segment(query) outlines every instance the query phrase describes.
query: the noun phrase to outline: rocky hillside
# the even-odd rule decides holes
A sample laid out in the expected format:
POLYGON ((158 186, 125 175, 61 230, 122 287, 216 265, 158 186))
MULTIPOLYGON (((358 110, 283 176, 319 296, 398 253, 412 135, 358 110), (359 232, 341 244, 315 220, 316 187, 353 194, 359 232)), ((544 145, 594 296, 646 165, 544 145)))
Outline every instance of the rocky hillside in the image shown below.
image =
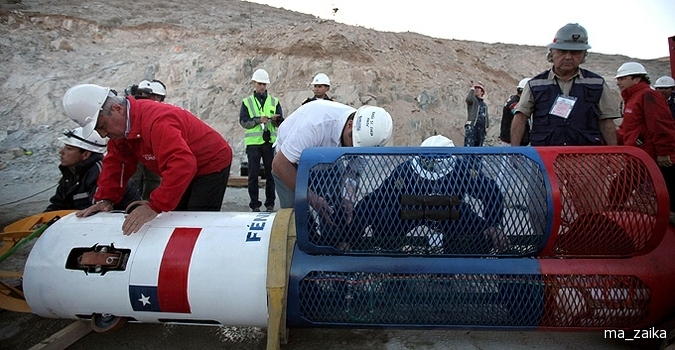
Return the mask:
MULTIPOLYGON (((55 139, 63 129, 77 126, 64 115, 61 99, 67 88, 79 83, 93 83, 109 86, 119 91, 143 79, 158 78, 167 84, 168 101, 190 110, 222 133, 234 148, 237 162, 244 157, 243 132, 237 121, 241 99, 251 92, 250 77, 255 68, 265 68, 271 75, 270 93, 279 97, 287 116, 311 93, 309 82, 317 72, 329 74, 332 84, 330 94, 338 101, 358 107, 363 104, 377 104, 389 110, 395 120, 394 145, 416 145, 428 135, 442 133, 461 143, 466 110, 464 100, 470 81, 481 81, 486 88, 492 123, 486 144, 495 144, 502 104, 522 77, 533 75, 548 67, 543 46, 524 46, 439 39, 412 33, 380 32, 360 27, 345 25, 303 14, 237 0, 173 0, 134 2, 119 0, 0 0, 0 87, 0 139, 1 167, 12 168, 16 147, 31 149, 35 158, 54 159, 60 143, 55 139)), ((607 77, 613 86, 613 73, 620 64, 631 59, 625 56, 592 54, 584 66, 607 77)), ((643 62, 654 78, 669 73, 669 62, 665 58, 643 62)))

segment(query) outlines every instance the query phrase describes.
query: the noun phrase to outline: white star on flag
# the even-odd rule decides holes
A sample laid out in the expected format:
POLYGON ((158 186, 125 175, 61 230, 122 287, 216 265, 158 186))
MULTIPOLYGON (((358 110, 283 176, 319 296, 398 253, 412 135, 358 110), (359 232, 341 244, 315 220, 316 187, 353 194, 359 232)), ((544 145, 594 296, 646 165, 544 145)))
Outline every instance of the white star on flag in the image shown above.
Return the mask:
POLYGON ((141 298, 137 300, 140 301, 143 305, 144 306, 148 304, 150 304, 149 298, 151 297, 147 296, 143 295, 145 294, 141 294, 141 298))

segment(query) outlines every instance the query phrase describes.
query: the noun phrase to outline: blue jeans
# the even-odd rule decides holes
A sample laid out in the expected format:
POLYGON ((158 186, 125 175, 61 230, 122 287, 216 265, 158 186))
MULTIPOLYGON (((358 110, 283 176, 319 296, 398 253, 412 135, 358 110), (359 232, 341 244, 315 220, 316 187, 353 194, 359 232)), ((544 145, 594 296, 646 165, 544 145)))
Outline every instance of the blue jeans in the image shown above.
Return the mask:
POLYGON ((288 186, 279 179, 277 175, 273 172, 273 176, 275 180, 276 188, 277 193, 279 198, 280 208, 294 208, 294 200, 295 194, 288 186))
POLYGON ((485 140, 486 132, 485 128, 478 125, 465 125, 465 132, 464 147, 479 147, 483 146, 484 140, 485 140))

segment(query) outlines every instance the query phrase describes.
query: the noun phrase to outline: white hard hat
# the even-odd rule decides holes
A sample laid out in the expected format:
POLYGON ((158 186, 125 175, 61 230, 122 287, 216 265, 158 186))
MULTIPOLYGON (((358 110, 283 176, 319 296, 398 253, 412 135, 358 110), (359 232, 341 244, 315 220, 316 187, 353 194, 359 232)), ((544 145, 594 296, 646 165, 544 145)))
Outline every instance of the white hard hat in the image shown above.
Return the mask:
POLYGON ((525 78, 521 80, 520 80, 517 86, 518 89, 524 89, 525 86, 531 78, 525 78))
POLYGON ((455 146, 454 142, 450 139, 442 135, 436 135, 429 137, 422 142, 420 146, 423 147, 455 147, 455 146))
POLYGON ((657 88, 668 88, 675 87, 675 79, 669 76, 663 76, 659 78, 655 81, 654 87, 657 88))
POLYGON ((166 90, 164 87, 161 83, 157 81, 152 81, 144 80, 138 83, 138 89, 143 90, 143 92, 152 94, 156 95, 165 96, 166 94, 166 90))
POLYGON ((318 73, 313 79, 311 85, 326 85, 330 86, 330 81, 327 75, 323 73, 318 73))
POLYGON ((152 90, 151 83, 150 81, 146 80, 142 80, 142 81, 138 83, 138 88, 141 89, 147 89, 152 90))
POLYGON ((615 76, 615 78, 618 78, 633 75, 646 75, 648 74, 643 65, 639 63, 635 62, 626 62, 619 67, 615 76))
POLYGON ((83 137, 83 130, 82 126, 72 130, 68 130, 64 131, 64 136, 59 137, 58 140, 64 143, 64 144, 76 147, 93 152, 98 153, 103 153, 105 152, 108 139, 106 137, 105 139, 100 137, 97 132, 93 132, 87 137, 83 137))
POLYGON ((109 88, 93 84, 81 84, 70 88, 63 97, 63 106, 68 116, 79 125, 83 127, 82 134, 86 139, 94 130, 99 113, 108 96, 114 95, 109 88))
MULTIPOLYGON (((420 176, 429 180, 437 180, 451 172, 453 170, 456 160, 456 156, 439 157, 435 156, 433 157, 417 156, 412 159, 411 165, 414 171, 420 176)), ((424 140, 420 146, 423 147, 455 147, 454 142, 450 139, 441 135, 435 135, 424 140)))
POLYGON ((355 113, 352 127, 353 143, 354 147, 378 147, 386 145, 392 136, 393 128, 393 122, 390 114, 380 107, 367 105, 359 108, 355 113))
POLYGON ((260 83, 270 84, 269 75, 264 69, 258 69, 253 73, 252 78, 251 80, 260 83))
POLYGON ((166 89, 160 82, 154 81, 150 83, 150 87, 152 92, 152 94, 163 96, 167 95, 166 94, 166 89))

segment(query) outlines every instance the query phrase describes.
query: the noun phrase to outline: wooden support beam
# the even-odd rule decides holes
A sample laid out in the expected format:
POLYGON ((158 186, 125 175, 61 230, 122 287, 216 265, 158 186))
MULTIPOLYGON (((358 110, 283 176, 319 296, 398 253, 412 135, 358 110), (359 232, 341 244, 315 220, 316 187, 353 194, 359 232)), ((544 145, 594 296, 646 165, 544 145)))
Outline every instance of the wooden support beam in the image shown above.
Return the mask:
MULTIPOLYGON (((247 187, 248 182, 248 178, 244 176, 230 176, 228 179, 227 187, 236 187, 243 188, 247 187)), ((259 187, 264 188, 266 182, 267 181, 263 179, 259 179, 259 187)))
POLYGON ((85 321, 77 321, 75 322, 30 348, 29 350, 64 350, 83 337, 93 330, 92 329, 89 322, 85 321))

